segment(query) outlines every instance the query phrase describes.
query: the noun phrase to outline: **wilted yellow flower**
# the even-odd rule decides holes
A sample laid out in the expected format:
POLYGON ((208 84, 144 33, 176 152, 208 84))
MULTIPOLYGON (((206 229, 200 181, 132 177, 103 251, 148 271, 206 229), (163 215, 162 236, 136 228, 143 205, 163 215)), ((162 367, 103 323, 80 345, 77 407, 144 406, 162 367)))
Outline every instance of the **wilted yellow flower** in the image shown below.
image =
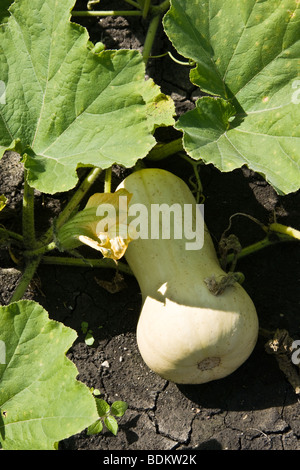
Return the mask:
POLYGON ((57 235, 58 243, 64 249, 72 249, 78 246, 82 243, 91 247, 101 252, 104 257, 116 260, 120 259, 124 254, 129 243, 133 238, 129 236, 128 229, 127 212, 129 203, 132 196, 127 190, 122 188, 114 193, 97 193, 91 196, 88 201, 85 208, 79 212, 60 229, 57 235))

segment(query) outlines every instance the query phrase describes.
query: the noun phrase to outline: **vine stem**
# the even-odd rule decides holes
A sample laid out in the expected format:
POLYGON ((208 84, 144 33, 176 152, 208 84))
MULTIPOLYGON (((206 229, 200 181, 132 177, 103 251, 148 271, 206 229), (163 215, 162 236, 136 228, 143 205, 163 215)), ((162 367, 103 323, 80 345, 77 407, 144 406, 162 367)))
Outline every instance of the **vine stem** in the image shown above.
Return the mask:
POLYGON ((132 272, 129 266, 119 261, 116 263, 112 260, 107 258, 93 259, 87 259, 63 257, 43 256, 41 261, 43 264, 52 265, 75 266, 81 267, 104 268, 117 269, 125 273, 132 275, 132 272))
POLYGON ((138 3, 133 0, 124 0, 125 2, 139 9, 141 8, 139 4, 140 3, 138 3))
POLYGON ((110 193, 111 191, 112 172, 112 168, 110 167, 105 170, 104 190, 105 193, 110 193))
POLYGON ((151 0, 145 0, 143 10, 143 17, 145 20, 148 14, 151 3, 151 0))
POLYGON ((27 170, 25 170, 24 175, 24 189, 23 200, 22 221, 22 225, 24 245, 29 249, 33 248, 35 244, 35 234, 34 211, 34 189, 29 186, 27 179, 27 170))
MULTIPOLYGON (((76 208, 97 178, 101 174, 102 170, 101 168, 95 167, 89 173, 85 178, 79 187, 63 210, 59 215, 56 222, 56 228, 59 229, 68 219, 72 213, 76 208)), ((53 237, 53 227, 51 227, 46 233, 42 240, 42 245, 48 245, 52 241, 53 237)))
POLYGON ((272 223, 268 228, 270 231, 275 232, 279 234, 287 235, 287 236, 300 240, 300 231, 289 226, 286 226, 282 224, 276 223, 272 223))
POLYGON ((176 153, 180 152, 184 150, 183 145, 182 138, 179 138, 167 143, 162 144, 162 143, 157 144, 149 153, 147 157, 146 158, 153 161, 161 160, 176 153))
POLYGON ((37 258, 32 258, 27 264, 20 280, 10 300, 10 303, 15 302, 21 300, 25 293, 29 285, 33 278, 38 266, 39 266, 40 261, 40 257, 35 257, 37 258))
POLYGON ((72 16, 75 17, 93 17, 120 16, 142 16, 142 11, 138 10, 116 10, 98 11, 94 10, 96 11, 72 11, 72 16))
POLYGON ((163 0, 162 3, 156 6, 152 6, 151 8, 151 12, 154 14, 163 14, 170 6, 170 0, 163 0))
POLYGON ((149 10, 153 17, 150 22, 146 36, 143 49, 143 53, 142 53, 145 64, 148 62, 159 25, 161 24, 161 20, 162 16, 169 7, 170 5, 170 0, 165 0, 160 4, 156 6, 152 6, 150 0, 145 0, 143 6, 143 11, 142 13, 144 18, 149 14, 149 10))
POLYGON ((24 255, 26 258, 30 258, 42 255, 46 253, 55 249, 56 247, 56 243, 54 242, 52 242, 48 244, 32 250, 28 250, 24 251, 24 255))
POLYGON ((23 242, 23 236, 19 234, 9 230, 0 227, 0 238, 1 240, 1 236, 4 240, 11 239, 13 239, 19 242, 23 242))
MULTIPOLYGON (((238 259, 242 258, 259 251, 269 246, 277 244, 283 242, 290 242, 296 239, 296 238, 289 236, 284 235, 277 232, 278 239, 276 240, 272 240, 267 236, 261 240, 246 247, 242 249, 239 253, 235 254, 229 254, 227 257, 227 262, 229 263, 234 260, 234 258, 238 259)), ((285 227, 288 228, 290 227, 285 227)))
POLYGON ((147 64, 148 61, 150 56, 153 45, 157 31, 161 18, 161 14, 156 14, 152 19, 149 26, 146 36, 142 53, 145 64, 147 64))

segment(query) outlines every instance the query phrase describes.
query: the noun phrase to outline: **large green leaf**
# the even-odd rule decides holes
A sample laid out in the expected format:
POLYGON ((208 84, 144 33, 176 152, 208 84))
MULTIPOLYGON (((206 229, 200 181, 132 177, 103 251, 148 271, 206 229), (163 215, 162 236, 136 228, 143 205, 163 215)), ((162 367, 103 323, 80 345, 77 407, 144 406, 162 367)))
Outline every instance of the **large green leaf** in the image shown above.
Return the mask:
POLYGON ((180 118, 177 127, 184 131, 184 145, 187 152, 193 157, 215 165, 222 171, 228 171, 246 164, 252 169, 264 175, 279 193, 288 193, 297 190, 300 186, 300 83, 298 79, 300 75, 300 4, 298 0, 213 0, 172 0, 172 5, 164 20, 165 30, 176 48, 182 55, 195 61, 196 67, 192 69, 190 75, 191 81, 197 85, 205 92, 220 98, 216 99, 203 98, 198 101, 195 109, 180 118))
POLYGON ((37 303, 25 300, 13 303, 6 307, 0 307, 0 343, 2 347, 2 359, 0 361, 0 445, 3 449, 16 450, 28 450, 53 449, 56 442, 81 431, 93 423, 98 416, 94 399, 88 388, 82 383, 76 380, 77 370, 74 364, 64 355, 76 338, 76 332, 60 323, 49 319, 46 311, 37 303))
POLYGON ((131 167, 138 158, 143 158, 155 144, 153 133, 156 117, 161 125, 160 103, 163 105, 166 126, 173 122, 174 105, 169 99, 166 113, 165 108, 166 101, 159 88, 150 81, 145 81, 145 69, 141 53, 133 50, 105 51, 95 52, 84 28, 70 21, 70 12, 76 0, 17 0, 10 8, 11 18, 0 28, 0 77, 6 86, 6 102, 0 105, 0 156, 5 150, 14 148, 25 156, 25 165, 28 170, 28 180, 30 185, 46 193, 66 191, 74 187, 77 182, 76 168, 81 165, 94 165, 105 169, 115 163, 131 167), (153 91, 157 94, 157 115, 152 111, 153 91), (146 103, 144 96, 148 97, 147 87, 150 91, 151 103, 146 103))

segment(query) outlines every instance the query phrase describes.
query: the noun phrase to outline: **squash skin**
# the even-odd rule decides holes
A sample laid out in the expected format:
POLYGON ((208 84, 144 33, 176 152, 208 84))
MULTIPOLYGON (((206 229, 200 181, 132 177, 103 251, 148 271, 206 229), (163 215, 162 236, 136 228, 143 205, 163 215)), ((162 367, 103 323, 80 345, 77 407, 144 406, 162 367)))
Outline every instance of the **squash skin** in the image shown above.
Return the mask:
MULTIPOLYGON (((137 341, 140 354, 149 368, 165 379, 179 384, 199 384, 222 378, 234 372, 251 354, 257 341, 258 331, 258 320, 255 307, 249 296, 240 284, 236 283, 216 297, 209 291, 204 279, 213 275, 217 278, 226 274, 220 266, 210 234, 205 225, 204 246, 196 251, 185 250, 187 239, 138 239, 131 242, 128 247, 125 256, 140 286, 143 304, 137 327, 137 341)), ((133 194, 130 204, 141 203, 150 210, 150 204, 196 204, 194 197, 186 184, 179 178, 166 170, 156 169, 143 169, 128 176, 116 189, 124 188, 133 194)))

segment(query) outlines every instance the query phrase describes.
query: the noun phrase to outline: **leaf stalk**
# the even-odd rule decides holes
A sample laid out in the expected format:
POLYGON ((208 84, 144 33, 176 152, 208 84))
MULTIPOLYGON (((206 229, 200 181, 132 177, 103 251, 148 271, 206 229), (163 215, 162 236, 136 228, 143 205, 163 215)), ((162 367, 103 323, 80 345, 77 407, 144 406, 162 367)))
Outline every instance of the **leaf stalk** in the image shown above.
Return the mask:
POLYGON ((72 14, 73 17, 97 17, 116 16, 142 16, 142 11, 138 10, 116 10, 98 11, 94 10, 96 11, 73 11, 72 14))
POLYGON ((34 189, 29 186, 27 179, 27 170, 25 170, 24 175, 24 187, 23 204, 22 219, 22 223, 23 237, 25 246, 29 249, 33 248, 35 244, 35 234, 34 211, 34 189))
POLYGON ((38 266, 40 262, 40 257, 36 257, 36 258, 31 259, 27 264, 20 280, 10 300, 10 303, 18 301, 22 299, 28 287, 34 276, 38 266))

